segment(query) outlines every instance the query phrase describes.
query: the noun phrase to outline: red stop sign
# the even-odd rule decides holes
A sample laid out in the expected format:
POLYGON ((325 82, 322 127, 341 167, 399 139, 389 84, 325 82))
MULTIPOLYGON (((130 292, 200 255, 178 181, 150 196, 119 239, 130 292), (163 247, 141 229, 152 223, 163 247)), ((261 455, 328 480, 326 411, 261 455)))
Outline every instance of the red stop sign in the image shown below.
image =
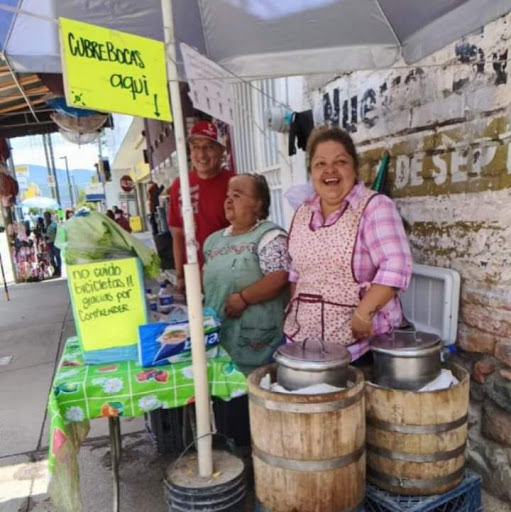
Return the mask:
POLYGON ((121 187, 123 191, 127 192, 131 192, 134 188, 134 183, 132 179, 129 175, 125 175, 121 177, 120 182, 121 187))

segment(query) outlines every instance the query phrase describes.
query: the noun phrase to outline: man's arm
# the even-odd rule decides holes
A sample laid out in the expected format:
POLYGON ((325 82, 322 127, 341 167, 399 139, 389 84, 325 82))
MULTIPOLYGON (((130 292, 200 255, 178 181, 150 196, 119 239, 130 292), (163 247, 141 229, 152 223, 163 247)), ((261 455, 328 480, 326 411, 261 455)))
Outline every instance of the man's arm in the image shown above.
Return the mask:
POLYGON ((185 239, 184 228, 172 227, 173 246, 173 250, 176 273, 177 280, 176 287, 176 291, 179 293, 184 293, 185 291, 184 271, 185 253, 185 239))

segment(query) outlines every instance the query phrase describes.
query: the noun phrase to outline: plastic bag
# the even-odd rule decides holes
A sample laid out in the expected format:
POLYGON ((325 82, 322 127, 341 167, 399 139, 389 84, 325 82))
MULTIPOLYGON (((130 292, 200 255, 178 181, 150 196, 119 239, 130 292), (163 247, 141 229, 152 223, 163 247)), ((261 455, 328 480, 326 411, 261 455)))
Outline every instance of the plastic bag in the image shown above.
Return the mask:
POLYGON ((160 312, 155 313, 154 317, 156 321, 165 323, 169 323, 184 322, 188 320, 188 309, 186 305, 180 304, 172 304, 170 307, 169 313, 165 314, 160 312))
POLYGON ((306 184, 296 185, 289 188, 284 194, 284 196, 287 200, 292 208, 296 210, 308 199, 313 196, 314 192, 313 186, 311 182, 307 182, 306 184))
POLYGON ((62 250, 63 259, 68 264, 74 264, 87 263, 99 260, 123 258, 136 256, 141 260, 145 275, 150 278, 156 278, 159 273, 159 259, 156 253, 150 249, 142 242, 123 229, 114 221, 103 214, 83 208, 79 211, 58 229, 55 245, 62 250))

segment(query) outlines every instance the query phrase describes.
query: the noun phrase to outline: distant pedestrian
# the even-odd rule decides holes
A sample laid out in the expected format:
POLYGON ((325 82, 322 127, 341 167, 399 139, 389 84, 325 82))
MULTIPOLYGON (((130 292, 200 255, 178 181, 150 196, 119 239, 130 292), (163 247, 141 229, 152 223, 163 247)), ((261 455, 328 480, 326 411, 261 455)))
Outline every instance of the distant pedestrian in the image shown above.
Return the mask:
POLYGON ((44 220, 42 217, 38 217, 33 232, 36 239, 36 243, 38 246, 42 242, 44 233, 46 228, 45 227, 44 220))
POLYGON ((159 233, 156 217, 157 208, 159 204, 159 195, 163 192, 164 188, 163 186, 158 186, 155 182, 151 180, 148 185, 147 192, 147 197, 148 217, 152 232, 153 236, 155 236, 159 233))
POLYGON ((51 264, 54 269, 54 277, 59 277, 61 274, 61 258, 60 249, 55 246, 55 241, 57 233, 57 223, 53 220, 50 212, 44 212, 45 229, 46 227, 45 237, 48 247, 49 251, 51 264))
POLYGON ((126 217, 123 211, 116 206, 113 206, 113 209, 114 219, 117 224, 124 229, 129 233, 133 232, 130 226, 129 221, 126 217))

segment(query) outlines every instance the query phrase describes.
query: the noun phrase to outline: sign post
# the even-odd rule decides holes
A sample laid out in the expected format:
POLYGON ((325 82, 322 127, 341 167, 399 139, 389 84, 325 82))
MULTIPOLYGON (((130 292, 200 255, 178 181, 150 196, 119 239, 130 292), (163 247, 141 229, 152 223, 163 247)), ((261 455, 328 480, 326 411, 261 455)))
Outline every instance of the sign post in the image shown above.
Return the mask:
POLYGON ((172 120, 165 69, 165 54, 163 42, 60 17, 61 52, 66 100, 67 104, 82 108, 114 112, 171 122, 172 120))
POLYGON ((187 161, 185 131, 178 77, 176 44, 173 25, 172 2, 167 0, 161 0, 162 15, 167 53, 167 59, 169 86, 175 115, 174 130, 176 141, 182 201, 182 212, 186 243, 187 263, 184 268, 192 348, 192 365, 194 381, 196 421, 197 427, 197 445, 199 473, 201 477, 209 478, 213 473, 213 460, 210 409, 210 400, 204 339, 201 280, 197 254, 193 210, 190 191, 187 161))

